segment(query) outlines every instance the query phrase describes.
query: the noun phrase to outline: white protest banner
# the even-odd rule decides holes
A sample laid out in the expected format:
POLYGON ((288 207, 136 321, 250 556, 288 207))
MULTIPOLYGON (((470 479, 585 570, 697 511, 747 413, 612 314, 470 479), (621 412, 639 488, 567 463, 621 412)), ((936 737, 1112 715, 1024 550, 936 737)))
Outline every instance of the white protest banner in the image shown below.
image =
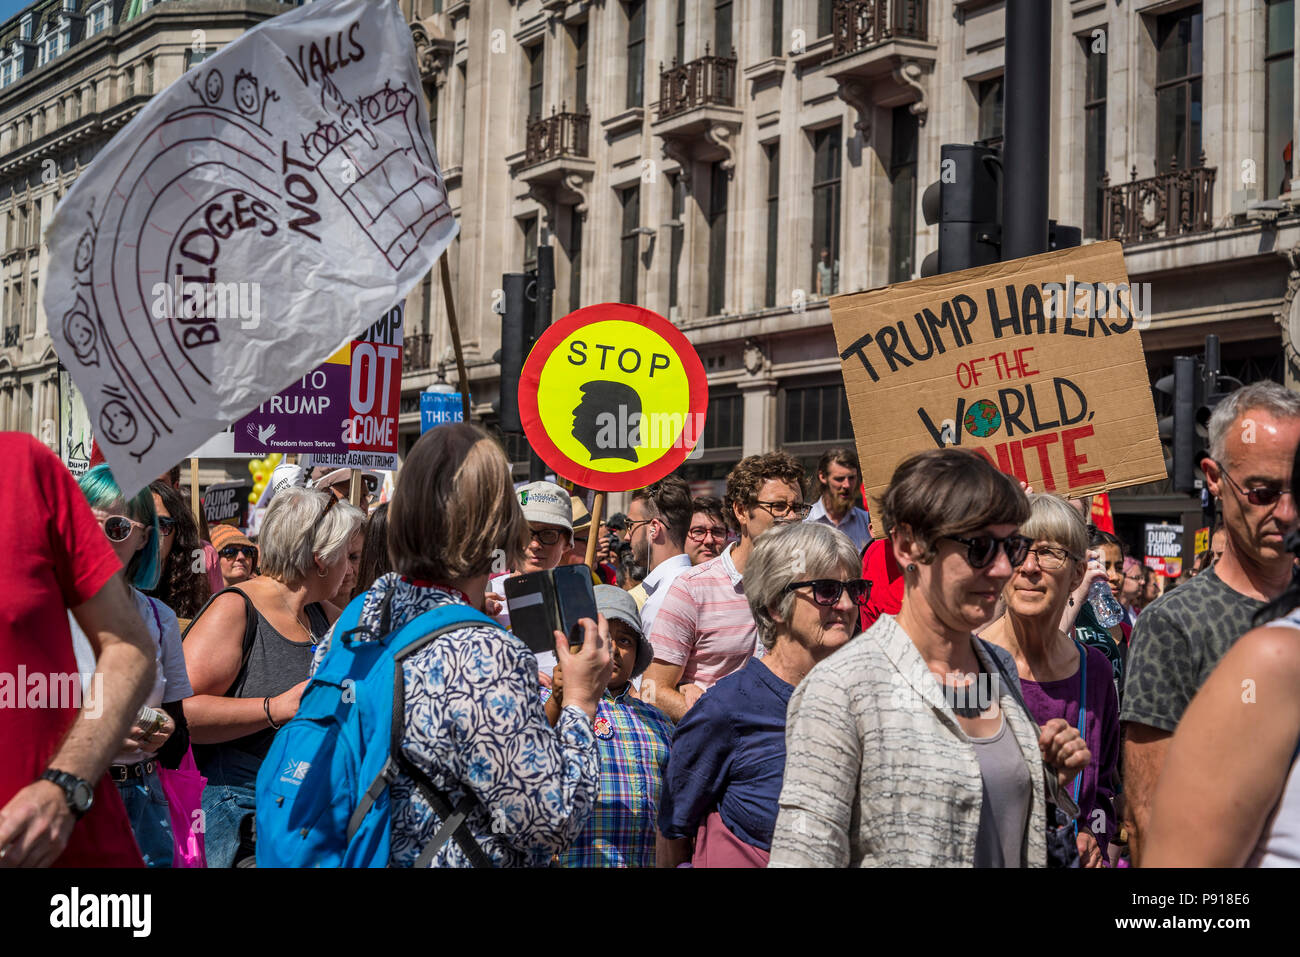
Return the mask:
POLYGON ((281 14, 257 26, 154 97, 96 158, 61 203, 47 234, 51 265, 44 303, 57 349, 82 390, 101 447, 121 487, 131 495, 198 445, 310 371, 401 300, 429 270, 457 232, 434 153, 413 42, 396 0, 324 0, 281 14))

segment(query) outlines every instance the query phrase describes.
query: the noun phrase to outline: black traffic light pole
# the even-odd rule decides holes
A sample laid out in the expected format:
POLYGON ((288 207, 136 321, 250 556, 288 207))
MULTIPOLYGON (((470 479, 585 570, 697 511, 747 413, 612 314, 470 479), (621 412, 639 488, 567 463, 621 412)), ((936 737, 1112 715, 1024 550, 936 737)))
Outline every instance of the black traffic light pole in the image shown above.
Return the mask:
MULTIPOLYGON (((552 303, 555 284, 554 277, 554 248, 548 244, 538 247, 536 302, 532 341, 536 342, 550 325, 552 320, 552 303)), ((547 467, 531 444, 529 450, 529 481, 543 481, 547 473, 547 467)))
POLYGON ((1002 260, 1012 260, 1048 251, 1049 102, 1051 87, 1051 3, 1041 0, 1007 0, 1005 18, 1006 34, 1004 94, 1003 207, 1002 260))

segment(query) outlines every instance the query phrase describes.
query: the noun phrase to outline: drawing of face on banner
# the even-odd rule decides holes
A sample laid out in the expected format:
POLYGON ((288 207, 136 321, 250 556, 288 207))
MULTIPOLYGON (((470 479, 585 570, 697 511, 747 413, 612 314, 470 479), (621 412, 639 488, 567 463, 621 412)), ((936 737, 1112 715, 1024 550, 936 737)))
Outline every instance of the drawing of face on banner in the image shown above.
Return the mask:
POLYGON ((56 346, 82 391, 108 462, 125 491, 137 489, 213 434, 309 373, 380 314, 401 302, 458 231, 435 158, 412 37, 395 0, 322 0, 269 19, 222 49, 153 98, 97 157, 64 198, 47 234, 52 259, 44 300, 56 346))
POLYGON ((707 403, 707 385, 700 359, 682 334, 662 317, 640 307, 610 303, 578 310, 552 325, 529 353, 520 382, 520 414, 531 445, 556 474, 588 488, 612 491, 638 488, 656 481, 676 468, 694 448, 702 434, 707 403))

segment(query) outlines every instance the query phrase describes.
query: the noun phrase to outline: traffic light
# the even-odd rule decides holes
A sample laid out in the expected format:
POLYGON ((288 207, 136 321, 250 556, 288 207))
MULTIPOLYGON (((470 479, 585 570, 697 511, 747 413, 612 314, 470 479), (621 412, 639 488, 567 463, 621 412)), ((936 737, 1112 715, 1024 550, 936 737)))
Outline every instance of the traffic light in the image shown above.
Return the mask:
POLYGON ((1166 459, 1166 467, 1176 492, 1194 492, 1197 488, 1197 453, 1200 443, 1196 426, 1196 413, 1201 404, 1202 379, 1196 358, 1188 356, 1179 356, 1174 358, 1174 373, 1163 377, 1155 385, 1156 390, 1173 397, 1173 414, 1159 419, 1158 426, 1160 439, 1170 447, 1170 454, 1166 459))
POLYGON ((925 277, 999 262, 1001 238, 1001 163, 998 151, 986 147, 962 144, 943 144, 941 148, 940 179, 925 189, 922 199, 923 216, 929 225, 939 225, 939 249, 925 258, 921 267, 921 276, 925 277))
POLYGON ((501 347, 492 357, 500 365, 499 399, 493 404, 502 433, 523 432, 518 403, 518 387, 523 365, 532 341, 532 311, 527 300, 527 292, 530 282, 535 286, 534 277, 524 273, 503 274, 504 311, 502 316, 501 347))

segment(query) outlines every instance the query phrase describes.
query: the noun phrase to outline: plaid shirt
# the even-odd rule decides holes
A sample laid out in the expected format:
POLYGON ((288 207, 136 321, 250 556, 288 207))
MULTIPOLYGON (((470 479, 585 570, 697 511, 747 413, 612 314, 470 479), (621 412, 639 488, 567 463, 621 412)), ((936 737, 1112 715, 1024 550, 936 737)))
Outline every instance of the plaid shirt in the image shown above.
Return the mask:
MULTIPOLYGON (((628 693, 631 685, 615 698, 607 688, 598 704, 594 727, 600 757, 599 794, 585 829, 559 857, 561 867, 655 867, 657 810, 674 727, 661 711, 628 693)), ((543 703, 550 696, 550 689, 541 689, 543 703)))

